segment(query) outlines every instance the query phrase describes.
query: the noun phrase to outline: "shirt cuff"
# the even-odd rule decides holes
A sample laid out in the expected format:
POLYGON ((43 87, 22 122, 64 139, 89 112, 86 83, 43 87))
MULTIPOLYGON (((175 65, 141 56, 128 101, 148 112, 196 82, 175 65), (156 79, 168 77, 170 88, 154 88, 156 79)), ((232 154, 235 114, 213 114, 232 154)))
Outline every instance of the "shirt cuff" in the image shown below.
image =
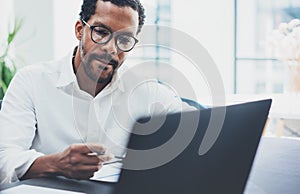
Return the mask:
POLYGON ((4 182, 9 182, 9 183, 18 181, 28 170, 36 159, 39 157, 45 155, 42 153, 36 152, 34 149, 26 151, 16 153, 18 154, 10 155, 6 165, 7 166, 6 176, 6 181, 4 182))

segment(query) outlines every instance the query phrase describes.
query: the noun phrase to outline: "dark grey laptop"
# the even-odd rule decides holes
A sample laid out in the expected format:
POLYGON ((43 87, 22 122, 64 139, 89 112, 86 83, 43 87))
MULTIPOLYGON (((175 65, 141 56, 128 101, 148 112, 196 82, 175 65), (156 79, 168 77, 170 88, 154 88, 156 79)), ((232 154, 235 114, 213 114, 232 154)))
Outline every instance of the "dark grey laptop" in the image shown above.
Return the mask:
POLYGON ((124 165, 125 169, 122 170, 119 181, 116 186, 115 194, 171 194, 228 193, 232 194, 239 193, 243 193, 254 158, 257 148, 270 108, 271 100, 259 101, 225 107, 220 107, 198 111, 181 113, 139 120, 135 126, 128 145, 129 150, 124 161, 124 165), (221 126, 220 130, 213 127, 219 128, 213 123, 212 115, 221 118, 221 126), (146 135, 140 135, 152 129, 157 128, 156 132, 146 135), (214 140, 213 144, 207 145, 203 145, 204 141, 208 142, 214 140), (182 129, 187 130, 183 133, 177 131, 182 129), (207 131, 208 128, 217 131, 207 131), (224 109, 226 113, 223 120, 224 109), (140 154, 144 152, 149 154, 140 154))

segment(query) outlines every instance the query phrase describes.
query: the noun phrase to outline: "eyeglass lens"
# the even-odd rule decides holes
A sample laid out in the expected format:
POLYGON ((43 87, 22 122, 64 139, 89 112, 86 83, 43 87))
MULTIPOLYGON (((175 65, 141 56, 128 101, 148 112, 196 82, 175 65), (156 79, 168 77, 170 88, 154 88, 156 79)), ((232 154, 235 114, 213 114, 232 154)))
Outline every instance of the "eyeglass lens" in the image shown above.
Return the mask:
MULTIPOLYGON (((95 26, 92 31, 92 37, 93 41, 100 44, 104 44, 110 41, 113 35, 112 34, 109 30, 103 27, 99 26, 95 26)), ((132 49, 136 43, 136 42, 135 38, 129 35, 125 34, 118 34, 116 37, 116 44, 119 49, 123 51, 128 51, 132 49)))

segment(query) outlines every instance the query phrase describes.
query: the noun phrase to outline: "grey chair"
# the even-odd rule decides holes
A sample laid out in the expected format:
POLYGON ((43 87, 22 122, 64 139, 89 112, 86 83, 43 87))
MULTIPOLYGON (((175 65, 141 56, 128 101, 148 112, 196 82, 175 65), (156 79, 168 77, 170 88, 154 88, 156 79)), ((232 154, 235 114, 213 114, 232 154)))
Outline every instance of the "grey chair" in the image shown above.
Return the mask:
POLYGON ((198 110, 202 110, 207 108, 206 107, 195 101, 190 99, 185 98, 181 98, 181 100, 189 105, 194 107, 198 109, 198 110))

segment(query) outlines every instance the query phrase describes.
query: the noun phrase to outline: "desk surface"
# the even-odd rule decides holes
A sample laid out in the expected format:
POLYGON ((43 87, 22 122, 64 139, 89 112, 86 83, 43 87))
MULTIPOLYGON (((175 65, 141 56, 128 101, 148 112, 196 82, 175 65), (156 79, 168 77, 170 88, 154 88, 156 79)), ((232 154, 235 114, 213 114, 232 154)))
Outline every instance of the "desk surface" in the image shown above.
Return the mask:
POLYGON ((299 156, 300 148, 300 140, 296 139, 282 138, 263 138, 259 146, 255 160, 247 184, 245 191, 246 194, 259 194, 296 193, 300 193, 300 187, 299 183, 300 177, 300 154, 299 156))
MULTIPOLYGON (((246 194, 260 194, 293 193, 300 193, 300 187, 299 183, 300 177, 300 158, 299 154, 300 148, 300 140, 281 138, 263 138, 259 146, 258 150, 248 182, 245 191, 246 194)), ((111 194, 116 184, 112 183, 104 183, 92 181, 80 181, 72 180, 61 177, 55 178, 40 178, 23 181, 2 187, 1 189, 3 189, 23 184, 35 185, 53 188, 82 192, 90 194, 111 194)))
POLYGON ((96 181, 80 180, 81 181, 69 179, 62 177, 52 177, 50 178, 37 178, 23 181, 15 183, 9 185, 5 185, 0 188, 1 191, 2 190, 23 184, 30 185, 46 187, 50 188, 66 190, 80 192, 90 194, 112 194, 116 183, 104 183, 96 181))

